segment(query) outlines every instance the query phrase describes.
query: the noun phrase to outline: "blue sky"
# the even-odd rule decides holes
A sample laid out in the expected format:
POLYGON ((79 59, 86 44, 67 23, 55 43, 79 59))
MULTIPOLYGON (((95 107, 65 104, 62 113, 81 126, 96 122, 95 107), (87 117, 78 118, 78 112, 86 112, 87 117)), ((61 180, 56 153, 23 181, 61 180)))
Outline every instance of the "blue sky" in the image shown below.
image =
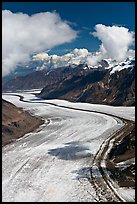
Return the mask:
POLYGON ((100 42, 98 39, 89 34, 89 32, 95 32, 94 28, 96 24, 103 24, 107 26, 110 25, 119 25, 127 27, 131 31, 135 31, 135 6, 133 2, 3 2, 2 7, 3 11, 5 9, 9 10, 13 12, 21 12, 26 13, 30 15, 36 13, 50 11, 55 11, 59 14, 62 19, 72 22, 71 27, 74 29, 79 31, 79 36, 71 43, 66 43, 62 45, 56 47, 51 50, 49 54, 62 54, 67 52, 75 48, 85 48, 90 51, 94 51, 98 50, 100 42))

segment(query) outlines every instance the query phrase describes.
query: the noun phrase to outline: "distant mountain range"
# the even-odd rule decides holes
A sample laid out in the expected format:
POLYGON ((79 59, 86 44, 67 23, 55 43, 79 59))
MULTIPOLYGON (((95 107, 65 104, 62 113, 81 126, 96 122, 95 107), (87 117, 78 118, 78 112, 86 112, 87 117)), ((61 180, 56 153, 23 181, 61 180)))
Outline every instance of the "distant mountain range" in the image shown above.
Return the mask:
POLYGON ((135 57, 130 57, 122 62, 118 63, 109 59, 105 59, 100 61, 97 66, 89 66, 85 64, 73 65, 65 66, 57 68, 48 67, 44 68, 39 68, 46 62, 40 61, 32 61, 29 68, 34 71, 23 76, 17 76, 9 80, 3 82, 3 91, 13 91, 29 89, 35 89, 42 88, 41 92, 36 96, 48 99, 52 99, 56 98, 70 100, 68 101, 83 102, 94 103, 114 105, 123 105, 128 106, 135 105, 135 57))

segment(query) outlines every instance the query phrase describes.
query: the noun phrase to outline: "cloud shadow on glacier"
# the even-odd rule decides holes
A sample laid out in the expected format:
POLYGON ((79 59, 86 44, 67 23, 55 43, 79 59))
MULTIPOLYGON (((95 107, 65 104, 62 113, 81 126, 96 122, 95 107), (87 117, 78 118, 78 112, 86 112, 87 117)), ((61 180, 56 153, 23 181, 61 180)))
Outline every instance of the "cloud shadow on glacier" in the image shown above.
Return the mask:
POLYGON ((81 144, 79 143, 81 142, 75 141, 73 142, 65 143, 65 146, 63 147, 52 149, 51 148, 48 152, 48 154, 52 156, 56 156, 58 159, 67 160, 76 160, 88 157, 92 156, 91 155, 90 151, 89 153, 89 148, 81 144))
POLYGON ((108 169, 105 167, 98 168, 96 167, 90 166, 92 167, 83 167, 77 170, 72 171, 71 173, 75 174, 75 177, 73 179, 75 180, 76 179, 80 180, 87 179, 85 180, 89 179, 87 180, 92 181, 92 179, 95 179, 102 178, 102 175, 104 175, 104 173, 105 172, 107 171, 107 175, 106 173, 105 175, 106 177, 110 175, 111 174, 109 170, 110 169, 108 169), (101 173, 102 171, 102 174, 101 173))

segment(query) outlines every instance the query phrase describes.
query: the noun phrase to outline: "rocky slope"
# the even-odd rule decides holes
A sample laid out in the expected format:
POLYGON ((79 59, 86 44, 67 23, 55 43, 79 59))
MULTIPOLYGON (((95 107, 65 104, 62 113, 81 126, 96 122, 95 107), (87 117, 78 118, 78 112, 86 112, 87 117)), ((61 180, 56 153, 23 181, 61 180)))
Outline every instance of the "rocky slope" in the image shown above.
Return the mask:
POLYGON ((123 141, 119 141, 114 145, 109 154, 109 160, 111 163, 111 167, 108 167, 108 169, 111 173, 111 175, 112 179, 117 181, 119 186, 122 187, 130 187, 135 188, 135 124, 133 128, 133 129, 130 133, 130 134, 125 136, 122 140, 123 141))
POLYGON ((12 104, 2 99, 2 145, 5 145, 11 142, 29 132, 30 132, 39 127, 44 121, 39 118, 34 117, 29 114, 28 112, 24 111, 20 108, 19 108, 12 104))
POLYGON ((87 74, 82 73, 76 76, 71 76, 67 78, 59 83, 57 83, 53 86, 49 84, 43 88, 43 89, 40 94, 36 95, 39 97, 50 99, 56 98, 65 99, 71 101, 81 102, 96 103, 102 104, 117 105, 134 105, 135 103, 135 70, 131 68, 127 69, 125 69, 110 75, 109 71, 105 70, 91 70, 93 71, 87 74))
POLYGON ((113 105, 124 105, 126 106, 135 105, 135 59, 130 58, 120 63, 113 62, 108 60, 103 60, 97 65, 99 66, 90 67, 86 65, 82 64, 76 66, 70 67, 72 66, 58 68, 49 70, 45 69, 39 71, 35 71, 25 76, 19 76, 9 81, 3 85, 3 91, 13 91, 17 90, 30 89, 43 88, 41 92, 36 96, 48 99, 52 99, 56 98, 69 100, 70 101, 83 102, 104 104, 113 105))
POLYGON ((61 68, 54 70, 51 71, 47 70, 34 71, 26 75, 22 76, 18 76, 10 80, 5 83, 3 83, 3 91, 13 91, 18 90, 33 89, 42 88, 47 85, 50 84, 50 85, 54 84, 63 80, 69 75, 71 75, 73 71, 69 67, 66 71, 66 68, 62 67, 64 68, 61 68))

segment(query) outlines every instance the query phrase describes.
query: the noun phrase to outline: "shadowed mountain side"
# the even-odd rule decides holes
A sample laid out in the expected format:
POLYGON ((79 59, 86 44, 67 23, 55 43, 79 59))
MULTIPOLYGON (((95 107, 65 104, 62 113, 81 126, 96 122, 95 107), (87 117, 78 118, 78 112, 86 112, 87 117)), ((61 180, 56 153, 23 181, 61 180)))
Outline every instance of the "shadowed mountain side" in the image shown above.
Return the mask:
POLYGON ((129 69, 124 69, 115 73, 111 75, 109 71, 105 70, 92 70, 92 72, 75 76, 71 76, 62 81, 55 84, 56 85, 51 85, 49 84, 42 89, 41 93, 37 94, 37 97, 40 97, 46 99, 54 99, 56 98, 68 100, 74 102, 85 102, 92 103, 97 104, 95 103, 102 104, 111 105, 122 106, 120 105, 129 106, 134 106, 135 104, 135 69, 133 68, 127 68, 129 69))
POLYGON ((24 76, 19 76, 5 83, 3 81, 3 91, 12 91, 34 89, 42 88, 41 92, 35 96, 46 99, 63 99, 74 102, 84 102, 98 104, 102 104, 120 106, 135 106, 135 64, 134 66, 135 61, 130 60, 118 65, 108 69, 108 64, 102 63, 99 67, 93 68, 86 66, 88 65, 81 64, 75 67, 67 66, 69 67, 62 67, 50 70, 43 69, 43 70, 33 72, 24 76), (118 67, 120 67, 118 71, 118 67))

